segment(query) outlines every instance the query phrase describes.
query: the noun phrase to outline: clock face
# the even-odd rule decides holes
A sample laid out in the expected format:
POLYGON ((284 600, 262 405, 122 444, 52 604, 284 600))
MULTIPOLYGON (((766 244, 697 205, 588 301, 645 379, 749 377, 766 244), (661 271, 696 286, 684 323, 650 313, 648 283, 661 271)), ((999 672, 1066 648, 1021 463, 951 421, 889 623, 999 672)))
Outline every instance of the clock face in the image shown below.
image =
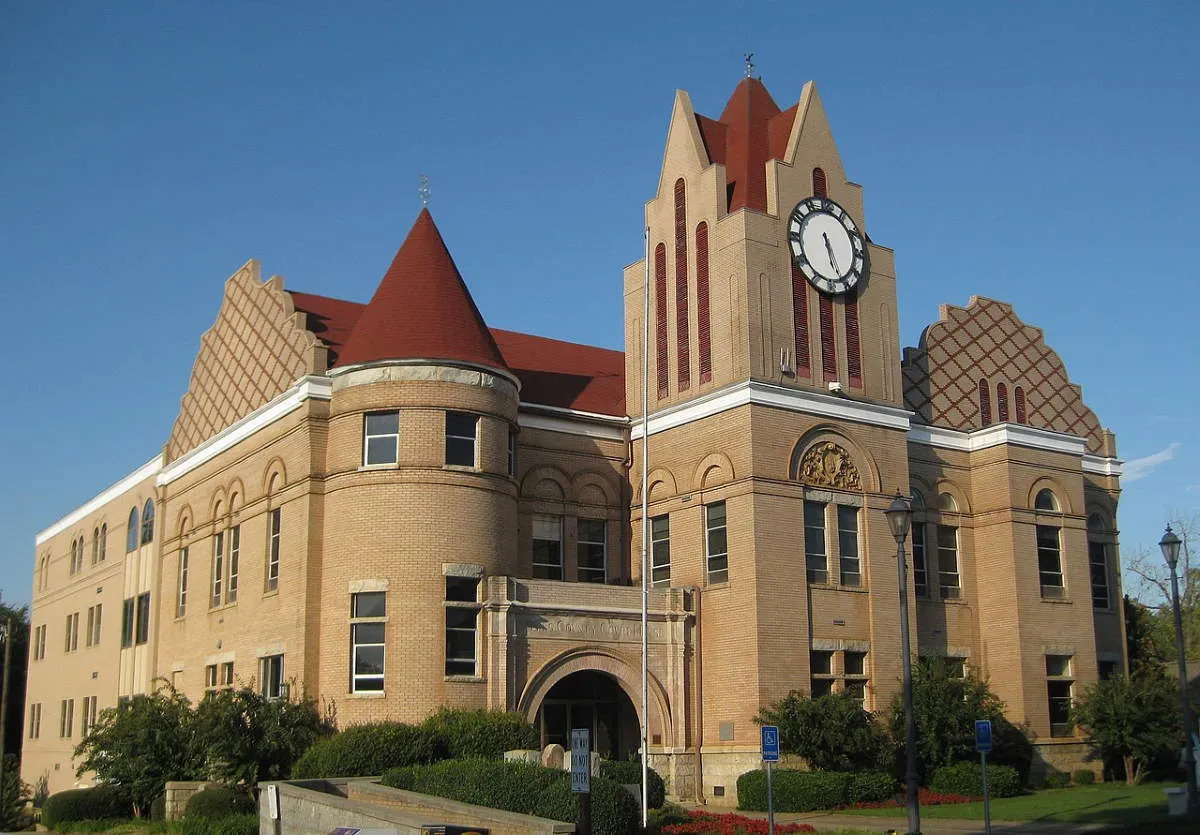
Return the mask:
POLYGON ((813 285, 825 293, 840 294, 854 288, 868 272, 867 252, 864 239, 851 217, 839 204, 825 197, 811 197, 799 203, 791 213, 788 223, 788 238, 793 261, 813 285))

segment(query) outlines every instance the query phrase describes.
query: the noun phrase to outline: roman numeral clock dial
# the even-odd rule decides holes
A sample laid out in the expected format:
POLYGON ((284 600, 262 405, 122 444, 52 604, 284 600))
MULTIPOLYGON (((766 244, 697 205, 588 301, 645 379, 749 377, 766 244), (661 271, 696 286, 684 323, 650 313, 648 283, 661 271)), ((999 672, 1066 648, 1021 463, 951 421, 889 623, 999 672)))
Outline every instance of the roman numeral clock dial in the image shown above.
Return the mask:
POLYGON ((842 294, 856 287, 868 271, 868 258, 864 238, 851 217, 839 204, 825 197, 812 197, 798 203, 788 219, 788 239, 793 262, 817 289, 828 294, 842 294))

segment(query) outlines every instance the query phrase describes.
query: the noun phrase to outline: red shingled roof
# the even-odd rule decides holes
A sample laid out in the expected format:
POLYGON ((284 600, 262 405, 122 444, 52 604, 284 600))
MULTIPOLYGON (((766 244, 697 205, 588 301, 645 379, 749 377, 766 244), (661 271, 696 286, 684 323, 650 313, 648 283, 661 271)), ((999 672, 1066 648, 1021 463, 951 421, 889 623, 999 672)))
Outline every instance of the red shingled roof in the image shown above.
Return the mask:
POLYGON ((732 212, 742 208, 750 208, 765 212, 767 207, 765 164, 772 159, 782 159, 798 105, 781 112, 760 80, 748 78, 738 83, 718 121, 697 114, 697 125, 711 162, 725 164, 727 177, 728 210, 732 212))
POLYGON ((472 298, 428 210, 423 208, 371 300, 361 312, 339 355, 338 364, 347 365, 390 359, 422 358, 464 361, 500 369, 506 368, 503 358, 472 298))

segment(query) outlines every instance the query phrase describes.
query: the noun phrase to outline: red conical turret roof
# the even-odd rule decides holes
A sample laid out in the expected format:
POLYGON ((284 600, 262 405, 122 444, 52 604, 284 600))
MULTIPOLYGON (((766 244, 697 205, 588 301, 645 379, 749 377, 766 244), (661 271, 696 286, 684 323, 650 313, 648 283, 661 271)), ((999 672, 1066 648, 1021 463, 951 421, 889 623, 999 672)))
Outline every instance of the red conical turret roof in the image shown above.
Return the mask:
POLYGON ((428 210, 423 209, 368 304, 363 308, 337 359, 337 366, 343 366, 392 359, 425 359, 469 362, 508 371, 500 351, 470 294, 428 210))

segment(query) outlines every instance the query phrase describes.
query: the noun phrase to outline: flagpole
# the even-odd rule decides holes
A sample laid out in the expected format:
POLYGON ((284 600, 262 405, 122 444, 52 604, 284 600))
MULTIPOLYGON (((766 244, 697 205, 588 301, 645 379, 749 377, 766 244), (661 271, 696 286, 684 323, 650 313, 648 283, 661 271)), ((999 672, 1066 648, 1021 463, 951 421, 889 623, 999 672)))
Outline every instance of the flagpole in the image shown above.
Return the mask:
POLYGON ((642 822, 643 829, 648 825, 648 608, 649 584, 649 559, 648 548, 649 536, 648 499, 648 412, 650 283, 649 252, 649 226, 644 228, 644 292, 642 370, 642 479, 641 494, 642 498, 641 517, 642 521, 641 616, 641 674, 642 822))

